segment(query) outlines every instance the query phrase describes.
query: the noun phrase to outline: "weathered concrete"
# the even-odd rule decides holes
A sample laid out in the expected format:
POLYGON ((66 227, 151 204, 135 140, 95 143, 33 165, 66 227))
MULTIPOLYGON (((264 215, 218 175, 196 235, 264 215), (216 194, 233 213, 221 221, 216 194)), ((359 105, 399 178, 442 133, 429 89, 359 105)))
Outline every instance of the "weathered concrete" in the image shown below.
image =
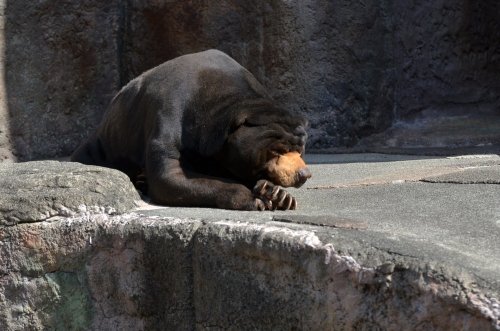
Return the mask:
POLYGON ((472 167, 456 173, 444 174, 439 176, 427 177, 421 180, 426 182, 441 183, 471 184, 500 184, 500 166, 479 166, 477 167, 472 167))
POLYGON ((299 201, 299 210, 291 212, 240 212, 195 208, 169 208, 144 204, 133 213, 114 215, 89 213, 0 227, 0 330, 46 329, 77 330, 223 329, 402 330, 500 330, 500 208, 500 186, 496 182, 500 156, 437 158, 366 154, 364 155, 309 156, 314 175, 305 188, 293 191, 299 201), (432 176, 464 177, 452 183, 447 179, 430 183, 426 178, 432 176))

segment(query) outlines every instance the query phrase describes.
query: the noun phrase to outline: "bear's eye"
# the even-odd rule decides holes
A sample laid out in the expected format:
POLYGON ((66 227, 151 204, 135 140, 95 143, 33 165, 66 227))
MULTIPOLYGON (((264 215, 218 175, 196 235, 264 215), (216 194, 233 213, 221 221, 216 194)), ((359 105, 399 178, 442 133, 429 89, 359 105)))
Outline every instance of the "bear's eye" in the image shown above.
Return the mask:
POLYGON ((278 146, 273 146, 273 147, 270 152, 272 154, 275 156, 277 156, 285 154, 289 152, 290 151, 286 146, 280 145, 278 146))
POLYGON ((257 127, 261 125, 254 123, 250 122, 247 120, 245 120, 242 125, 246 127, 257 127))
POLYGON ((275 157, 276 157, 282 154, 283 153, 277 152, 279 151, 270 150, 269 152, 270 156, 275 157))
POLYGON ((272 150, 268 150, 266 154, 265 155, 265 161, 267 162, 273 159, 276 159, 280 157, 281 155, 281 153, 279 153, 276 151, 272 150))

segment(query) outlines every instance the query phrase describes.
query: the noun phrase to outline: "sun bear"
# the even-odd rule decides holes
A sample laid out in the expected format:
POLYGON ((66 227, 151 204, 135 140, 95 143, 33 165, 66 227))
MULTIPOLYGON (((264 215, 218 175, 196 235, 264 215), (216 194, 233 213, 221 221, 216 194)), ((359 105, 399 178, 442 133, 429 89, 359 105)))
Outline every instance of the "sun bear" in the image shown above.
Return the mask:
POLYGON ((142 74, 128 83, 113 99, 98 128, 72 155, 71 161, 114 168, 125 172, 133 182, 141 187, 154 203, 173 206, 208 207, 242 210, 282 210, 295 209, 298 203, 283 187, 299 187, 312 175, 302 158, 307 137, 306 131, 308 123, 304 117, 278 105, 251 73, 226 54, 216 50, 208 50, 203 52, 185 55, 166 62, 142 74))

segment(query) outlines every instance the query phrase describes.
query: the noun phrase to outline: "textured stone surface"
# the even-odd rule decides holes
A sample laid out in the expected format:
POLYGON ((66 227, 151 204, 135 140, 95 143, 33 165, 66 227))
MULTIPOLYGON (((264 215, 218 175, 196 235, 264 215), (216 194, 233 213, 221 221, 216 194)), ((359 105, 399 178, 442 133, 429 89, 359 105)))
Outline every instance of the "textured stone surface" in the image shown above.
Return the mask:
MULTIPOLYGON (((225 221, 205 223, 196 220, 167 218, 150 218, 132 214, 111 217, 105 213, 63 219, 0 228, 0 327, 4 330, 133 330, 170 329, 181 330, 204 329, 264 330, 285 329, 343 330, 362 329, 418 329, 425 326, 425 330, 493 330, 500 327, 498 300, 483 293, 468 276, 437 264, 425 264, 412 257, 391 255, 387 252, 370 247, 370 259, 379 261, 368 265, 366 258, 337 250, 328 240, 324 241, 315 233, 319 228, 291 228, 275 222, 266 224, 225 221)), ((322 230, 322 237, 328 237, 328 230, 322 230)))
POLYGON ((2 73, 0 119, 0 158, 14 157, 20 160, 28 160, 69 155, 98 122, 108 103, 116 91, 121 87, 118 57, 119 44, 117 36, 119 29, 119 1, 104 1, 92 0, 83 2, 59 0, 53 1, 20 1, 2 0, 0 8, 2 24, 1 63, 2 73))
POLYGON ((0 225, 12 225, 18 223, 40 221, 56 217, 67 217, 77 213, 102 211, 110 214, 123 213, 134 208, 140 197, 128 177, 124 174, 113 169, 91 166, 87 166, 76 163, 51 161, 34 161, 23 163, 0 163, 0 225))
POLYGON ((500 49, 498 48, 500 36, 500 5, 499 1, 464 2, 449 0, 441 1, 420 1, 398 2, 394 8, 396 14, 394 18, 397 27, 395 31, 396 47, 396 68, 398 83, 396 87, 398 118, 407 118, 422 111, 443 113, 449 115, 468 115, 472 117, 482 113, 500 115, 500 83, 497 78, 500 73, 500 49))
POLYGON ((500 82, 497 78, 500 74, 500 2, 492 0, 476 2, 444 0, 442 1, 408 1, 394 3, 393 29, 394 43, 394 70, 396 83, 394 90, 394 109, 395 120, 391 128, 384 133, 364 139, 361 145, 377 147, 438 147, 500 145, 500 82))
POLYGON ((107 214, 92 215, 48 222, 32 223, 0 228, 0 329, 12 331, 17 330, 149 330, 158 328, 173 330, 190 330, 194 322, 192 303, 192 288, 190 242, 194 230, 199 226, 199 222, 167 220, 156 220, 127 216, 110 218, 107 214))
POLYGON ((469 184, 500 184, 500 166, 494 166, 492 167, 472 167, 459 172, 428 177, 421 179, 426 182, 439 183, 446 183, 469 184))
POLYGON ((304 113, 309 117, 312 125, 309 142, 311 147, 326 147, 334 145, 354 145, 358 137, 387 127, 391 122, 394 90, 390 26, 391 22, 389 5, 379 1, 343 1, 339 2, 310 0, 295 2, 276 0, 259 3, 237 0, 222 0, 215 7, 204 1, 181 2, 159 1, 143 1, 130 3, 124 55, 125 76, 130 79, 145 70, 175 56, 208 48, 217 48, 228 53, 249 70, 269 88, 274 97, 288 107, 304 113))
POLYGON ((358 260, 363 258, 340 252, 331 244, 321 241, 311 229, 292 230, 278 226, 227 222, 216 222, 200 229, 195 241, 194 255, 195 263, 194 271, 196 326, 202 329, 210 328, 252 330, 256 329, 341 330, 410 330, 414 329, 439 330, 459 329, 466 330, 489 330, 498 327, 499 310, 493 312, 490 298, 473 292, 473 282, 460 274, 441 269, 437 266, 426 265, 407 257, 400 258, 393 256, 389 259, 385 252, 372 248, 370 260, 379 258, 379 262, 369 266, 358 260))
POLYGON ((0 64, 0 150, 0 159, 30 160, 39 158, 68 155, 97 124, 114 93, 129 80, 147 69, 182 54, 213 48, 225 51, 250 70, 282 103, 307 115, 311 122, 309 149, 361 147, 367 150, 399 147, 500 146, 500 84, 497 78, 500 74, 500 3, 494 0, 467 2, 426 0, 399 2, 368 0, 363 2, 347 0, 340 1, 312 0, 297 1, 271 0, 257 3, 241 0, 223 0, 214 5, 205 0, 181 1, 157 0, 133 1, 52 1, 0 0, 0 64))

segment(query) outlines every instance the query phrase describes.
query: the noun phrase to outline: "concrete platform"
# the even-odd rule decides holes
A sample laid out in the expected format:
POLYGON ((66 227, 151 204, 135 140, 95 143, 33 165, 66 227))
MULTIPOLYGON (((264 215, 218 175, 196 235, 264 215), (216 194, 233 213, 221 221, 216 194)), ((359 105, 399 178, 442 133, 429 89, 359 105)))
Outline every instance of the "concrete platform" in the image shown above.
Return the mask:
POLYGON ((158 207, 140 200, 138 208, 125 211, 138 197, 131 184, 117 171, 71 163, 47 161, 0 165, 0 180, 4 194, 0 196, 0 330, 372 330, 500 330, 500 155, 472 155, 448 157, 371 154, 344 154, 340 155, 311 155, 307 158, 314 176, 303 188, 290 190, 298 199, 299 208, 293 212, 248 212, 195 208, 158 207))
POLYGON ((462 289, 452 295, 467 297, 471 293, 478 291, 484 294, 485 304, 482 309, 496 327, 500 327, 500 204, 500 157, 496 155, 475 155, 448 157, 436 157, 372 154, 346 154, 342 155, 309 155, 307 159, 314 176, 303 188, 290 190, 298 198, 299 210, 284 212, 238 212, 197 208, 169 208, 143 205, 138 212, 150 216, 200 219, 206 222, 233 222, 310 231, 324 244, 330 244, 338 254, 352 257, 360 266, 377 269, 387 264, 417 270, 429 270, 434 278, 458 283, 462 289))

